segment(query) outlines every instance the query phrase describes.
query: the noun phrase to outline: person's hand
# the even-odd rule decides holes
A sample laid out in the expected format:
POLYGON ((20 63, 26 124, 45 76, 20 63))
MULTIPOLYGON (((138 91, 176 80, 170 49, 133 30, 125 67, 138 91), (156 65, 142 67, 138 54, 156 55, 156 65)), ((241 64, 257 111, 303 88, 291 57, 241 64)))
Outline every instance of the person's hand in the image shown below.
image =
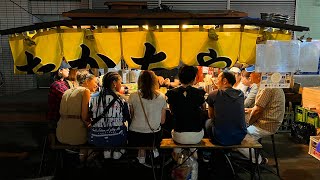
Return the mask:
POLYGON ((164 78, 161 76, 157 76, 159 84, 162 85, 163 85, 164 81, 164 78))
POLYGON ((168 78, 167 77, 164 81, 164 86, 165 84, 168 88, 170 85, 170 79, 168 78))
POLYGON ((246 114, 250 114, 252 110, 252 108, 245 108, 245 112, 246 114))
POLYGON ((218 89, 217 84, 216 86, 217 80, 216 78, 212 78, 210 79, 212 83, 212 87, 213 91, 214 89, 218 89))

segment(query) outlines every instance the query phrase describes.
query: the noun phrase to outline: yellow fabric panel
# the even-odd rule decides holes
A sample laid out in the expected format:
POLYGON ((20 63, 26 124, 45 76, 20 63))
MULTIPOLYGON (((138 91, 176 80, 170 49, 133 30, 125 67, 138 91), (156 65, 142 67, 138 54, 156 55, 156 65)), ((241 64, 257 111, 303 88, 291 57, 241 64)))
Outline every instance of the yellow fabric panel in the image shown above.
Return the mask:
POLYGON ((57 71, 60 66, 62 58, 63 58, 62 53, 62 49, 60 44, 59 35, 56 30, 49 30, 51 31, 38 32, 33 38, 36 44, 34 52, 34 57, 38 57, 41 61, 41 63, 35 68, 37 69, 44 65, 49 64, 54 64, 56 68, 52 71, 57 71))
MULTIPOLYGON (((109 58, 116 64, 117 64, 120 62, 121 58, 121 51, 120 38, 120 34, 117 29, 96 29, 95 31, 94 29, 95 48, 96 53, 102 54, 103 55, 109 58)), ((106 67, 106 65, 103 66, 106 67)))
MULTIPOLYGON (((223 32, 215 32, 218 36, 218 40, 215 40, 208 37, 208 31, 200 32, 202 31, 194 32, 182 32, 182 62, 188 65, 194 65, 192 66, 199 65, 197 59, 197 55, 200 53, 209 53, 209 49, 213 49, 217 52, 217 57, 226 57, 232 60, 231 67, 235 63, 238 57, 239 52, 240 38, 240 31, 232 29, 227 29, 223 32)), ((223 62, 216 62, 208 65, 212 67, 223 68, 227 65, 223 62)), ((205 57, 205 61, 212 59, 209 56, 205 57)))
POLYGON ((156 53, 160 52, 164 52, 166 55, 166 59, 162 61, 157 63, 153 63, 149 65, 149 69, 156 68, 164 68, 171 69, 178 66, 179 65, 180 57, 180 33, 178 29, 177 29, 173 32, 167 32, 163 30, 165 32, 152 32, 153 34, 154 39, 153 43, 149 43, 153 44, 156 49, 156 53))
MULTIPOLYGON (((12 55, 14 62, 14 74, 26 74, 25 72, 19 71, 17 68, 16 70, 16 66, 22 66, 27 64, 27 60, 26 57, 25 52, 28 47, 29 46, 25 43, 24 36, 21 34, 17 35, 19 36, 13 36, 9 37, 9 43, 12 55)), ((30 47, 30 51, 32 51, 31 46, 30 47)))
POLYGON ((140 67, 140 65, 138 65, 132 61, 131 57, 140 58, 144 56, 145 48, 146 50, 144 43, 146 42, 147 36, 148 31, 136 31, 134 32, 121 32, 122 40, 121 45, 122 43, 123 58, 129 67, 132 68, 139 69, 140 67))
POLYGON ((197 58, 197 55, 202 49, 205 45, 208 40, 208 32, 201 32, 197 31, 199 32, 182 32, 181 39, 182 37, 181 43, 182 41, 181 50, 181 61, 185 64, 190 66, 194 66, 199 65, 196 58, 197 58))
POLYGON ((63 55, 67 61, 72 61, 80 58, 81 54, 81 50, 82 50, 80 46, 83 43, 84 39, 84 32, 83 30, 71 29, 64 29, 60 34, 61 41, 62 45, 61 48, 62 46, 63 55))
POLYGON ((242 32, 240 51, 238 61, 238 63, 249 64, 255 64, 256 54, 256 42, 258 37, 263 36, 261 35, 260 35, 258 30, 256 31, 246 31, 242 32))

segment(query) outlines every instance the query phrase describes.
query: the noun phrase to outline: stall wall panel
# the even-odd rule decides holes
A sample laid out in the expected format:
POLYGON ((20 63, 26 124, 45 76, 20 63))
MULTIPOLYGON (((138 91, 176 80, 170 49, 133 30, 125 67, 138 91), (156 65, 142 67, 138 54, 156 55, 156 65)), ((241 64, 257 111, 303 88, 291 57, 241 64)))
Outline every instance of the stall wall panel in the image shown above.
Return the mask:
MULTIPOLYGON (((320 25, 319 21, 320 13, 320 0, 297 0, 297 25, 305 26, 310 27, 310 36, 314 39, 320 39, 320 25)), ((306 33, 304 32, 299 32, 298 31, 297 36, 301 36, 306 33)), ((304 37, 306 38, 309 36, 307 35, 304 37)))
MULTIPOLYGON (((13 75, 13 68, 14 66, 10 48, 9 49, 8 36, 0 36, 0 72, 3 74, 5 83, 4 85, 0 87, 0 96, 3 95, 13 94, 18 92, 27 90, 35 87, 36 85, 34 81, 34 75, 13 75)), ((0 1, 0 29, 5 29, 17 27, 24 26, 32 24, 32 19, 31 15, 24 10, 19 7, 20 6, 25 9, 29 10, 30 5, 28 0, 15 0, 15 4, 9 1, 0 1), (15 5, 18 4, 19 6, 15 5)))

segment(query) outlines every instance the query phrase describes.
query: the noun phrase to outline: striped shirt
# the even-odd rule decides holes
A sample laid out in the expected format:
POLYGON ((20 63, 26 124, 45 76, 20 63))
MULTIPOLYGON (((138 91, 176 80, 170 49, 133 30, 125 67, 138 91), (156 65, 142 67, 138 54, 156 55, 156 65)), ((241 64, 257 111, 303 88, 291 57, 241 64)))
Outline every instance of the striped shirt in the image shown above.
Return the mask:
POLYGON ((268 131, 272 133, 276 133, 276 132, 282 123, 284 117, 285 109, 285 95, 282 89, 278 88, 266 88, 264 89, 260 89, 257 94, 255 102, 255 105, 262 107, 264 109, 261 116, 253 125, 258 127, 264 130, 268 131))

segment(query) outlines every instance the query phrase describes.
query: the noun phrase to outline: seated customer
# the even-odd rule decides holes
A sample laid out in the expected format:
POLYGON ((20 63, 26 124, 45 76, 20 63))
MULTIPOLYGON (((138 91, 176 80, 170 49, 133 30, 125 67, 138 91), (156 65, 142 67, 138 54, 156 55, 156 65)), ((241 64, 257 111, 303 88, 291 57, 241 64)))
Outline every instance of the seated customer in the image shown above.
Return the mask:
POLYGON ((244 94, 244 107, 247 108, 251 108, 254 106, 255 102, 255 98, 257 94, 259 88, 257 84, 255 82, 254 84, 253 77, 254 73, 252 72, 252 68, 247 68, 243 71, 241 81, 245 86, 246 84, 247 88, 244 94))
MULTIPOLYGON (((255 104, 253 108, 245 108, 245 113, 248 114, 246 121, 248 125, 247 130, 248 134, 245 138, 248 142, 252 141, 256 141, 261 138, 275 134, 279 128, 282 123, 284 117, 285 111, 285 95, 282 88, 261 88, 258 92, 255 99, 255 104)), ((252 72, 251 76, 253 83, 260 84, 261 78, 261 73, 255 72, 252 72)), ((249 158, 250 154, 249 149, 245 148, 238 148, 239 152, 243 154, 245 157, 249 158)), ((267 158, 262 158, 260 154, 258 157, 258 164, 264 164, 268 162, 267 158)), ((252 161, 255 162, 254 153, 252 150, 252 161)), ((249 68, 254 71, 254 66, 249 68)))
MULTIPOLYGON (((200 142, 204 136, 204 132, 203 127, 204 123, 201 118, 203 109, 205 109, 205 98, 204 100, 205 91, 202 89, 198 89, 193 86, 196 80, 197 68, 192 66, 182 66, 179 70, 179 78, 182 85, 176 88, 169 90, 166 94, 167 98, 167 102, 173 116, 173 124, 172 137, 175 142, 182 144, 196 144, 200 142)), ((179 151, 178 149, 174 152, 179 151)))
MULTIPOLYGON (((89 130, 88 143, 98 146, 121 146, 127 144, 127 128, 125 122, 130 118, 128 105, 125 101, 119 94, 121 87, 122 78, 118 73, 114 72, 109 72, 103 76, 102 83, 103 85, 100 92, 99 91, 99 96, 92 97, 90 105, 93 116, 92 128, 89 130)), ((119 159, 124 151, 114 150, 113 153, 113 159, 119 159)), ((104 152, 104 158, 111 158, 111 150, 107 149, 104 152)))
POLYGON ((243 91, 232 88, 232 87, 236 81, 234 76, 232 72, 228 71, 224 71, 219 74, 217 82, 218 89, 216 89, 210 93, 207 99, 207 102, 209 106, 208 110, 208 114, 210 119, 206 122, 206 128, 207 132, 213 143, 227 146, 232 145, 241 144, 241 142, 244 138, 246 134, 246 127, 244 109, 244 100, 243 91))
MULTIPOLYGON (((161 137, 161 124, 164 124, 166 116, 166 110, 167 106, 165 98, 165 95, 160 92, 158 83, 157 78, 153 71, 146 70, 141 72, 138 81, 138 87, 139 91, 130 94, 129 101, 132 118, 132 121, 129 127, 129 131, 128 142, 130 146, 138 146, 143 147, 150 146, 154 147, 154 154, 158 153, 157 147, 160 145, 161 137)), ((146 155, 145 149, 139 149, 138 154, 138 159, 141 164, 145 163, 145 159, 146 155)))

